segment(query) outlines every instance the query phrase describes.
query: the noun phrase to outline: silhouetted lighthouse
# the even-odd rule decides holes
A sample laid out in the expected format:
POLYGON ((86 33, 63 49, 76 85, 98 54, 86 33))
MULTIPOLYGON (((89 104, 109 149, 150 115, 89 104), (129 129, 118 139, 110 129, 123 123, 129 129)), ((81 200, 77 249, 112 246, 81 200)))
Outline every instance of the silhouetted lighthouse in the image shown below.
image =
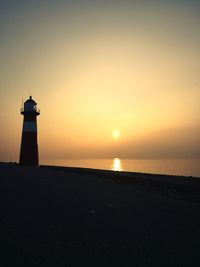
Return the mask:
POLYGON ((39 165, 38 149, 37 136, 37 117, 40 113, 36 106, 38 104, 32 99, 31 95, 30 98, 23 103, 24 105, 21 110, 21 114, 24 116, 22 132, 20 155, 19 164, 22 165, 39 165))

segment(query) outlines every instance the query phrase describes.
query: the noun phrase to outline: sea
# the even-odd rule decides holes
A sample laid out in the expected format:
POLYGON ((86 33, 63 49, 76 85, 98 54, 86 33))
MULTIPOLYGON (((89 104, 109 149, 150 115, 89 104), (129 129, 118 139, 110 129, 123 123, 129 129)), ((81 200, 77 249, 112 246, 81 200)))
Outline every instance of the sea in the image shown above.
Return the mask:
POLYGON ((121 171, 136 172, 148 173, 157 174, 166 174, 183 176, 187 176, 200 177, 200 159, 121 159, 116 157, 112 159, 70 159, 48 160, 43 160, 39 163, 42 165, 65 166, 68 167, 78 167, 98 169, 105 170, 121 171))

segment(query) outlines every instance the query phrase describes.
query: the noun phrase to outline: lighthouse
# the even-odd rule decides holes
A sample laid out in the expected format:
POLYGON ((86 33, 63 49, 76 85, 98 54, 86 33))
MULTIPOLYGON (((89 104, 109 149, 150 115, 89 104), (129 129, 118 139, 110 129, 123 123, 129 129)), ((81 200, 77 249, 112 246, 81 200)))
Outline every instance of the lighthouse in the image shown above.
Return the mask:
POLYGON ((23 103, 23 106, 20 111, 23 116, 24 116, 23 120, 22 135, 21 144, 20 155, 19 164, 22 165, 38 166, 39 164, 38 150, 37 135, 37 117, 40 113, 40 112, 37 108, 37 103, 33 100, 31 96, 30 97, 30 98, 23 103))

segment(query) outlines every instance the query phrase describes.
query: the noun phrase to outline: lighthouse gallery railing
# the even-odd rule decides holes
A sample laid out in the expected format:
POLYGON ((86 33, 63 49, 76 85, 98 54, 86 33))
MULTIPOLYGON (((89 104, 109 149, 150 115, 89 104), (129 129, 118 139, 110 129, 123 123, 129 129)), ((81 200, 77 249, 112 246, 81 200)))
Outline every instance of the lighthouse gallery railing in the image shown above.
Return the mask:
POLYGON ((25 110, 23 106, 20 110, 21 114, 23 112, 35 112, 39 114, 40 114, 40 109, 36 108, 35 108, 32 110, 25 110))

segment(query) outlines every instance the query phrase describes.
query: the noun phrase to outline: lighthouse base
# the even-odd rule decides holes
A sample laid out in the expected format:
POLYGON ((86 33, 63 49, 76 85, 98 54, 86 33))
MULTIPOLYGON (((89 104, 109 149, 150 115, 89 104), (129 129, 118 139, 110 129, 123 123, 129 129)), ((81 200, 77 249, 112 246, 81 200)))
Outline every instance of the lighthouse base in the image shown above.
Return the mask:
POLYGON ((21 147, 20 154, 20 158, 19 163, 20 165, 33 166, 37 166, 39 165, 38 148, 37 140, 37 136, 36 132, 23 132, 22 137, 21 147))

